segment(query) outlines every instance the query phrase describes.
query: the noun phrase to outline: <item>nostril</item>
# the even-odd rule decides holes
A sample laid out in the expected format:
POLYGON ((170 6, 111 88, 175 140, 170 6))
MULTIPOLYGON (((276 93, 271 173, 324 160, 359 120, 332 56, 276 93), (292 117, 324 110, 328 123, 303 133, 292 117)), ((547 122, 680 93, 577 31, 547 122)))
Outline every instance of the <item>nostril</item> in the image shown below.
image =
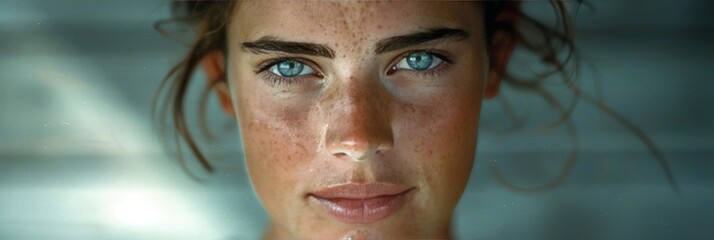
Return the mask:
POLYGON ((331 141, 332 143, 327 146, 332 156, 339 159, 351 160, 357 162, 363 162, 377 157, 377 156, 385 154, 391 150, 392 146, 391 138, 387 138, 390 140, 366 140, 369 138, 362 138, 350 137, 352 138, 343 137, 343 139, 349 139, 351 140, 331 141), (369 144, 373 142, 381 144, 369 144), (362 139, 360 140, 354 140, 356 139, 362 139))
POLYGON ((378 154, 382 153, 387 152, 392 149, 393 145, 393 141, 391 138, 387 140, 382 142, 382 144, 378 145, 376 149, 375 153, 378 154))

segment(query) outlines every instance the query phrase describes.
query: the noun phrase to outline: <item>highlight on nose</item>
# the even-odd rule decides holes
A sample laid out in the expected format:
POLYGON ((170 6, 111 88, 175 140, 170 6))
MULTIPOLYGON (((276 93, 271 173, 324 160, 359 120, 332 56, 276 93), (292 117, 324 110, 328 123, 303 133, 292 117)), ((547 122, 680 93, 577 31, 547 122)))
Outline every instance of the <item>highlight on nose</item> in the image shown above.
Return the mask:
POLYGON ((381 152, 389 150, 392 147, 391 138, 381 138, 376 136, 371 138, 344 138, 341 140, 331 141, 328 145, 329 150, 332 155, 338 158, 346 158, 356 162, 364 162, 373 159, 381 152))
POLYGON ((366 72, 359 72, 348 73, 339 83, 339 87, 335 87, 324 99, 322 116, 326 118, 327 125, 323 133, 324 145, 332 156, 339 158, 348 159, 357 162, 362 162, 373 159, 383 152, 392 148, 394 138, 392 129, 391 112, 392 95, 378 78, 366 72))
POLYGON ((344 159, 349 159, 356 162, 362 162, 376 158, 379 154, 391 149, 393 145, 393 134, 390 124, 385 120, 383 115, 372 113, 368 114, 364 113, 359 116, 353 113, 348 113, 342 117, 332 120, 324 131, 324 144, 330 154, 337 158, 344 159))

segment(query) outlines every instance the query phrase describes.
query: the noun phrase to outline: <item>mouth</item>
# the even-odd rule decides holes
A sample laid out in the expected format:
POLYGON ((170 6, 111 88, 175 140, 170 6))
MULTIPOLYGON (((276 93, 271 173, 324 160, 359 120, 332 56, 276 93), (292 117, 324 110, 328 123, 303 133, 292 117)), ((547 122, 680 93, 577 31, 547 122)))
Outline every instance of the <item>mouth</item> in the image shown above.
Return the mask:
POLYGON ((344 223, 353 224, 367 224, 379 221, 397 212, 402 206, 406 204, 408 195, 414 188, 405 185, 386 183, 369 183, 367 184, 347 184, 330 187, 308 194, 308 198, 312 201, 317 203, 336 220, 344 223))

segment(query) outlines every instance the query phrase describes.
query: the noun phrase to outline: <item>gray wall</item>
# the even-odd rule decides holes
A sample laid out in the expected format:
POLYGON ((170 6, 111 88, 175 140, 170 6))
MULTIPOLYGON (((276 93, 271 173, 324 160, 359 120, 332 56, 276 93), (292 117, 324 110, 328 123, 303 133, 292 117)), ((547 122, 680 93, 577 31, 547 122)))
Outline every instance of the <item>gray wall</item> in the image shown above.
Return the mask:
MULTIPOLYGON (((219 171, 212 175, 201 172, 193 161, 186 163, 203 182, 194 181, 183 172, 174 157, 165 155, 152 129, 149 114, 152 94, 166 71, 181 56, 184 46, 164 39, 152 29, 153 22, 169 15, 165 1, 31 1, 2 1, 0 9, 0 239, 70 238, 75 239, 241 239, 258 237, 267 218, 257 201, 246 178, 235 130, 229 130, 218 143, 206 144, 219 171)), ((666 156, 682 191, 675 195, 656 160, 633 134, 591 105, 581 102, 572 117, 578 128, 579 158, 570 176, 554 191, 530 194, 517 193, 499 185, 489 167, 495 164, 509 181, 522 186, 536 186, 554 178, 564 166, 564 157, 572 146, 563 126, 544 132, 538 129, 557 115, 531 94, 505 88, 501 95, 514 105, 518 118, 527 120, 525 126, 515 131, 505 131, 510 125, 498 99, 485 103, 480 136, 478 160, 468 188, 456 212, 455 230, 461 238, 508 239, 642 239, 703 238, 714 234, 709 226, 713 220, 714 146, 714 98, 710 94, 714 81, 709 67, 714 61, 714 18, 709 16, 714 7, 709 1, 608 1, 592 1, 596 9, 581 8, 576 20, 578 46, 583 56, 580 86, 593 95, 597 84, 601 85, 605 102, 641 127, 666 156)), ((231 120, 212 107, 212 121, 219 131, 231 120)), ((525 4, 532 12, 543 15, 544 3, 525 4)))

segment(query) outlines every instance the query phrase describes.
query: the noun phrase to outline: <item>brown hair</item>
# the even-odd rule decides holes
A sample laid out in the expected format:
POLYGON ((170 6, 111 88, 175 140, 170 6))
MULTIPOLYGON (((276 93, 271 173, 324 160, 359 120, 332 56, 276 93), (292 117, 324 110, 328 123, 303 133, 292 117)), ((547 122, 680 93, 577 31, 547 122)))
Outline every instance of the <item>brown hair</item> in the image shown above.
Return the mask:
MULTIPOLYGON (((544 101, 562 113, 549 127, 564 124, 571 138, 577 144, 577 135, 574 127, 569 118, 579 99, 596 106, 606 114, 627 128, 643 142, 659 163, 673 189, 678 192, 678 187, 666 159, 647 135, 634 124, 608 106, 599 98, 583 92, 574 82, 578 75, 578 56, 574 42, 571 18, 563 0, 549 0, 556 20, 553 27, 524 13, 518 1, 484 1, 486 36, 489 41, 497 31, 510 31, 521 48, 538 57, 547 70, 539 73, 534 73, 532 77, 519 77, 509 72, 504 73, 502 82, 512 87, 531 91, 542 97, 544 101), (554 76, 561 79, 574 98, 566 105, 552 95, 544 86, 545 79, 554 76), (518 26, 496 19, 507 10, 518 17, 518 26)), ((170 129, 175 130, 177 134, 174 139, 178 148, 177 152, 182 168, 187 169, 181 153, 181 138, 204 169, 209 172, 213 172, 213 167, 203 153, 200 146, 187 126, 186 109, 186 97, 192 76, 204 55, 217 50, 226 53, 226 26, 229 21, 231 11, 235 5, 235 1, 178 1, 172 3, 172 18, 164 21, 157 22, 156 29, 168 36, 173 36, 164 29, 167 24, 176 23, 191 27, 196 34, 185 57, 169 71, 159 88, 154 100, 153 116, 161 136, 165 137, 170 129)), ((567 157, 566 164, 560 174, 552 181, 537 187, 521 187, 508 182, 502 175, 494 163, 489 166, 497 181, 509 189, 519 192, 533 192, 549 190, 557 186, 567 178, 576 162, 578 149, 573 147, 567 157)), ((202 134, 211 137, 205 123, 204 113, 207 96, 213 85, 207 84, 200 101, 198 118, 202 134)), ((576 1, 574 9, 578 9, 582 5, 589 6, 586 2, 576 1)), ((503 107, 507 112, 512 110, 510 106, 505 100, 503 107)), ((225 81, 225 75, 221 80, 225 81)))

